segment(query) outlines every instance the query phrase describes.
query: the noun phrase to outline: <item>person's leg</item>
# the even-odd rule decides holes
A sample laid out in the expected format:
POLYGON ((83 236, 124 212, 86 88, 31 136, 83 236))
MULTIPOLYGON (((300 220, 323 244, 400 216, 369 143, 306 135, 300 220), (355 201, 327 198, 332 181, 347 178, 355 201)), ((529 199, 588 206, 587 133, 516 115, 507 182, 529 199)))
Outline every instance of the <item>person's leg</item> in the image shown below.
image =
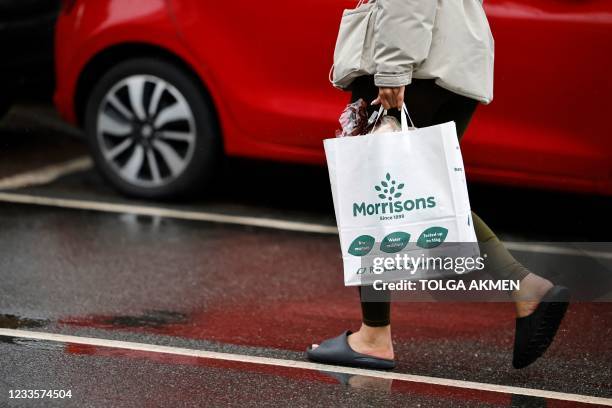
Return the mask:
POLYGON ((390 359, 394 359, 393 347, 391 337, 391 323, 390 319, 391 297, 391 292, 387 290, 377 291, 371 285, 357 287, 358 288, 362 313, 362 323, 359 330, 349 335, 348 342, 352 349, 360 353, 370 355, 381 358, 390 359))
POLYGON ((358 286, 362 312, 362 322, 369 327, 382 327, 390 325, 390 312, 391 292, 387 290, 376 290, 370 285, 358 286))
MULTIPOLYGON (((503 244, 489 227, 476 213, 472 211, 472 217, 477 239, 483 252, 487 254, 485 265, 486 271, 497 279, 507 279, 521 281, 521 290, 512 292, 511 297, 515 301, 517 316, 521 317, 529 315, 537 306, 539 301, 552 286, 551 282, 532 273, 513 257, 503 244)), ((459 95, 455 95, 446 102, 434 116, 434 122, 442 123, 454 120, 456 125, 460 142, 475 110, 478 105, 477 101, 459 95)))
POLYGON ((494 233, 482 220, 478 215, 472 212, 472 216, 478 241, 481 247, 482 252, 487 254, 487 258, 485 264, 486 271, 496 279, 503 279, 516 280, 520 281, 520 289, 516 291, 512 291, 510 295, 515 304, 516 313, 518 317, 522 317, 530 315, 537 307, 540 301, 553 286, 552 282, 537 275, 532 273, 513 257, 494 233))
MULTIPOLYGON (((528 271, 513 257, 490 229, 476 214, 472 213, 477 239, 481 248, 481 252, 489 256, 485 261, 485 268, 495 279, 515 279, 520 281, 520 289, 509 293, 515 304, 517 318, 516 323, 512 363, 515 368, 523 368, 529 365, 542 355, 552 342, 567 309, 569 298, 569 290, 561 286, 555 286, 548 280, 528 271)), ((441 107, 435 121, 442 122, 455 119, 458 129, 465 129, 471 115, 457 115, 451 113, 462 111, 475 102, 456 94, 446 105, 441 107)), ((460 139, 463 132, 459 132, 460 139)))

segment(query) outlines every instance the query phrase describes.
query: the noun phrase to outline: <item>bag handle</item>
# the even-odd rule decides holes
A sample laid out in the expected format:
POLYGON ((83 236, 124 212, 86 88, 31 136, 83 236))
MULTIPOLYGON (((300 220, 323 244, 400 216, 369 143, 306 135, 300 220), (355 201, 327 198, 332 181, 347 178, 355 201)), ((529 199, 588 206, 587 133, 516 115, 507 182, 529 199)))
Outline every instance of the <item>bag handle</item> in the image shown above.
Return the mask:
POLYGON ((405 103, 403 103, 402 108, 400 115, 402 128, 402 131, 408 131, 409 130, 407 124, 407 123, 409 121, 411 128, 417 129, 413 122, 411 118, 405 103), (406 129, 404 130, 404 125, 405 125, 406 129), (409 120, 407 121, 406 118, 409 120))
MULTIPOLYGON (((406 132, 410 130, 408 126, 408 121, 410 124, 410 128, 417 129, 413 122, 407 109, 405 103, 403 103, 402 108, 400 112, 400 117, 401 131, 406 132)), ((370 132, 371 133, 375 127, 379 119, 383 116, 387 114, 387 110, 381 105, 380 107, 375 121, 370 132)))

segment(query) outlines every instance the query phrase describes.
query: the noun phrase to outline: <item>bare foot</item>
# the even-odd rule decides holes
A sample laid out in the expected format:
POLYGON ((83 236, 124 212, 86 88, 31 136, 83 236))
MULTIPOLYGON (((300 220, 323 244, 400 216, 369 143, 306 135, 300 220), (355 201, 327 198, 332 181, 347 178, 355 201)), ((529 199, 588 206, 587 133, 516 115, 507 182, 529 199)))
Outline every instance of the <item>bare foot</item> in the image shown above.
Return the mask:
POLYGON ((512 292, 511 296, 515 303, 517 317, 524 317, 529 315, 534 312, 543 297, 554 285, 548 280, 532 273, 529 273, 520 283, 520 289, 512 292))
MULTIPOLYGON (((382 327, 372 327, 362 324, 360 330, 349 335, 348 340, 349 346, 356 352, 379 358, 388 359, 392 360, 394 356, 390 325, 382 327)), ((312 349, 318 347, 318 344, 313 344, 312 349)))

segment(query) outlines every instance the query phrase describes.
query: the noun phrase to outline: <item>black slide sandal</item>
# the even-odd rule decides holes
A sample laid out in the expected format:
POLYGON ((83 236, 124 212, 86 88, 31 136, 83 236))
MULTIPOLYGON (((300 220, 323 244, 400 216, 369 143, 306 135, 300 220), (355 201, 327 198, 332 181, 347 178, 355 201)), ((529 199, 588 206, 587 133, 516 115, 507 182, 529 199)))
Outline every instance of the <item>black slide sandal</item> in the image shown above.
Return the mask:
POLYGON ((542 356, 552 342, 568 307, 570 298, 569 290, 562 286, 554 286, 545 295, 533 313, 527 316, 516 319, 515 337, 513 359, 512 363, 514 368, 520 369, 526 367, 542 356))
POLYGON ((378 369, 384 369, 386 370, 395 368, 395 361, 393 360, 379 358, 355 352, 348 344, 348 337, 352 332, 347 331, 334 338, 323 341, 319 346, 313 349, 310 345, 307 349, 307 358, 312 361, 327 364, 347 366, 359 368, 378 369))

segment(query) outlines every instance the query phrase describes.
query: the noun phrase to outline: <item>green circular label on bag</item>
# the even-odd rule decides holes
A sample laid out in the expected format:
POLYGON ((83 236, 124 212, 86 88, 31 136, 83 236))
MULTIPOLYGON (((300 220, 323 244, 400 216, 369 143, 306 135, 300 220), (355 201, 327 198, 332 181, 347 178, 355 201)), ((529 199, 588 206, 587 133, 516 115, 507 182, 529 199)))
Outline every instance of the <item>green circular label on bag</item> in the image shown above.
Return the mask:
POLYGON ((367 235, 361 235, 354 240, 349 247, 348 251, 350 255, 359 256, 363 256, 367 254, 371 251, 373 247, 375 242, 375 238, 371 236, 367 235))
POLYGON ((417 246, 424 248, 433 248, 439 246, 446 238, 448 230, 442 227, 430 227, 424 231, 420 236, 417 241, 417 246))
POLYGON ((388 253, 393 253, 398 252, 405 248, 408 243, 411 235, 405 232, 399 231, 388 234, 382 241, 380 247, 381 251, 388 253))

